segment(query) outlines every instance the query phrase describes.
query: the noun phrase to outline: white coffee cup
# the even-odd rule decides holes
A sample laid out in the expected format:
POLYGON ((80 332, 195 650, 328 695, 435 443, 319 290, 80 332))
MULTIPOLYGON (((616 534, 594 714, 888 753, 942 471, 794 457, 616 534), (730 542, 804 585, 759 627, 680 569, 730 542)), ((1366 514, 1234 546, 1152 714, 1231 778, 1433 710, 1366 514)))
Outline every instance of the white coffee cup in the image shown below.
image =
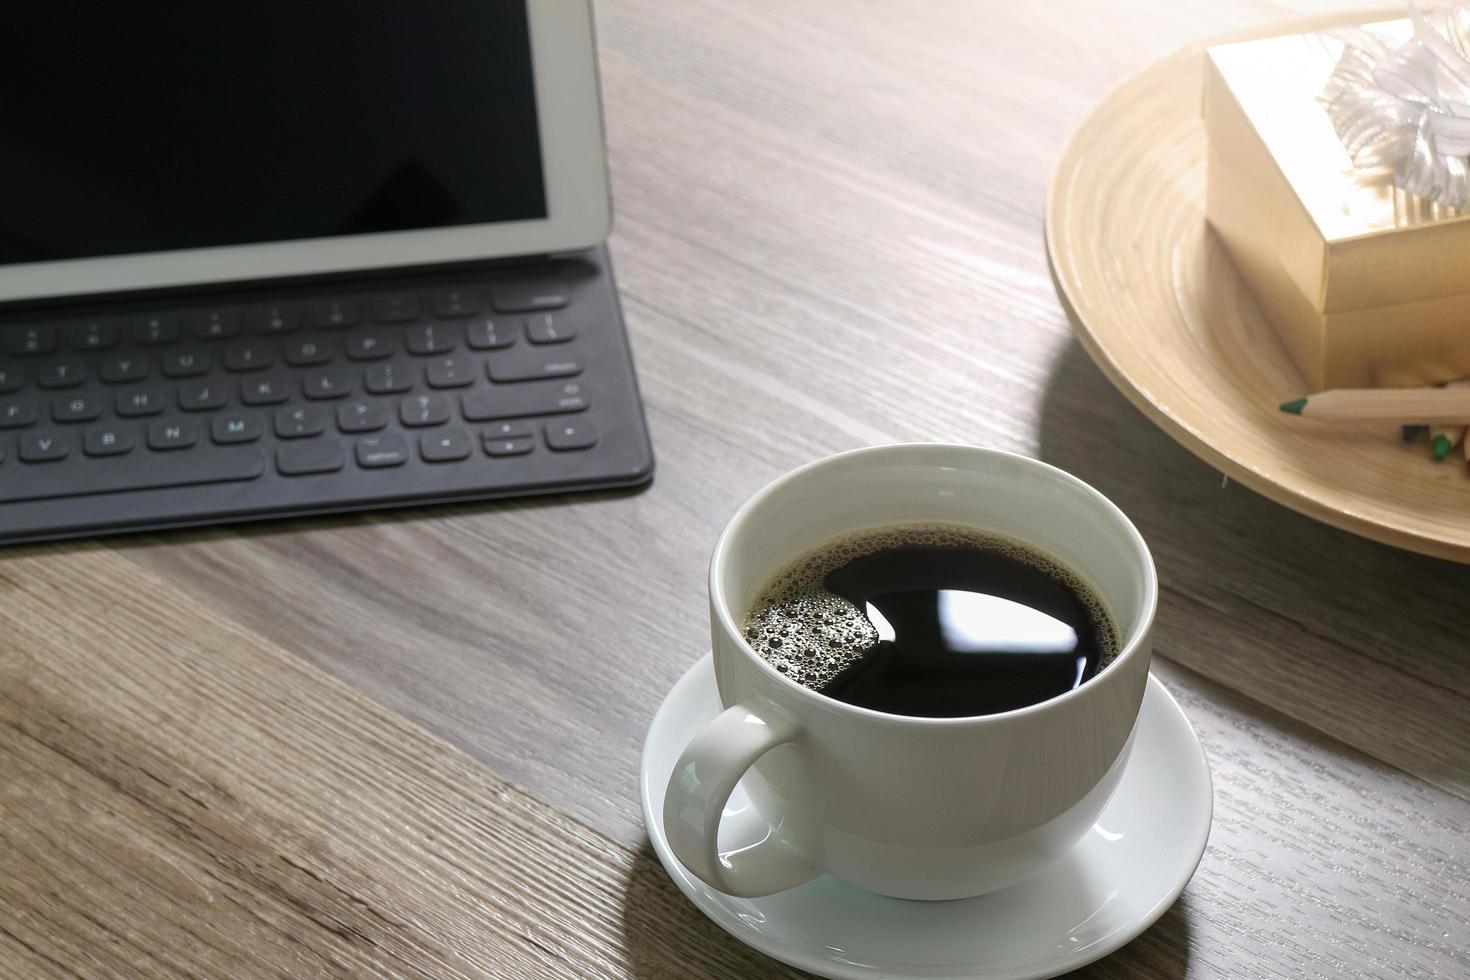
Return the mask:
POLYGON ((1092 826, 1123 774, 1147 678, 1157 594, 1156 572, 1145 542, 1127 517, 1098 491, 1060 469, 1019 455, 961 445, 904 444, 849 451, 799 468, 758 491, 729 521, 714 548, 709 583, 714 664, 723 712, 689 743, 671 775, 662 816, 671 848, 685 867, 720 892, 746 897, 772 894, 826 872, 871 892, 906 898, 939 900, 980 895, 1009 886, 1062 855, 1092 826), (1098 675, 1070 692, 1037 704, 985 717, 937 718, 892 715, 840 702, 798 685, 761 659, 742 637, 741 623, 759 589, 787 562, 836 535, 871 527, 916 521, 970 525, 1024 542, 1066 564, 1100 595, 1122 634, 1119 654, 1098 675), (757 844, 721 853, 718 832, 727 799, 740 779, 768 829, 757 844))

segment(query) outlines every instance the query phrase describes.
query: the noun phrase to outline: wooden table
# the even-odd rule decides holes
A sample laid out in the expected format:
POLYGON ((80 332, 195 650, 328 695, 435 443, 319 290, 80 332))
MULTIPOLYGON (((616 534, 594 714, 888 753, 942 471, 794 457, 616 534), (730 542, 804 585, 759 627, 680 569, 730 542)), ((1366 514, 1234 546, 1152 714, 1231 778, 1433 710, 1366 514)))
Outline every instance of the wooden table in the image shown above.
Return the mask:
POLYGON ((706 647, 704 564, 719 526, 747 495, 790 466, 850 446, 911 439, 959 440, 1035 454, 1091 481, 1130 513, 1154 548, 1163 584, 1155 666, 1196 724, 1213 765, 1217 813, 1208 852, 1182 899, 1145 936, 1084 972, 1091 976, 1467 976, 1470 964, 1470 569, 1393 550, 1316 524, 1229 484, 1154 428, 1116 394, 1074 341, 1048 281, 1041 239, 1043 189, 1064 138, 1108 85, 1183 43, 1260 22, 1330 9, 1319 2, 1151 3, 607 0, 597 10, 618 222, 613 247, 660 465, 655 485, 644 493, 455 507, 5 550, 0 570, 0 975, 780 975, 787 971, 709 926, 674 889, 647 847, 635 791, 641 735, 666 689, 706 647))

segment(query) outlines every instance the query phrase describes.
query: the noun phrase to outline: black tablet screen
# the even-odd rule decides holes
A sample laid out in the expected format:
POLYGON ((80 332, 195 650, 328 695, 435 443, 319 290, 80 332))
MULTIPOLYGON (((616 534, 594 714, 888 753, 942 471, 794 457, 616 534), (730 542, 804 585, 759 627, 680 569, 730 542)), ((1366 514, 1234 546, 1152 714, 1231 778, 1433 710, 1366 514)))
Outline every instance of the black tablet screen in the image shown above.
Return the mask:
POLYGON ((249 3, 129 4, 106 2, 18 4, 7 13, 7 50, 0 62, 0 264, 540 218, 547 216, 525 0, 309 0, 253 0, 249 3))

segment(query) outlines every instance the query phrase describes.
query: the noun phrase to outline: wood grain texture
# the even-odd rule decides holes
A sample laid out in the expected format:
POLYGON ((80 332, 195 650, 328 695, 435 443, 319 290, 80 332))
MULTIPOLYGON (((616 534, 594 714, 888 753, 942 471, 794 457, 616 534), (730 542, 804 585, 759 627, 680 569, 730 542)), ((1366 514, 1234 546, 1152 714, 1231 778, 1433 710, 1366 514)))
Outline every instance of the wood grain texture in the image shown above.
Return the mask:
POLYGON ((1078 346, 1051 286, 1042 241, 1043 195, 1067 137, 1109 87, 1176 48, 1211 35, 1338 7, 1330 1, 1166 4, 813 2, 605 0, 597 9, 618 225, 612 245, 660 467, 650 491, 345 517, 2 552, 0 760, 0 976, 66 969, 95 975, 157 973, 161 950, 198 974, 233 956, 239 973, 766 975, 780 971, 696 918, 645 854, 635 786, 641 736, 665 691, 707 645, 704 567, 718 528, 744 498, 789 467, 853 445, 917 438, 974 442, 1033 454, 1075 472, 1113 498, 1143 530, 1160 568, 1159 669, 1200 729, 1216 771, 1217 815, 1209 852, 1181 902, 1142 938, 1085 972, 1097 976, 1464 976, 1466 833, 1470 825, 1470 664, 1461 627, 1470 569, 1363 540, 1294 513, 1220 476, 1136 412, 1078 346), (575 855, 594 871, 568 872, 557 856, 575 855), (210 802, 206 814, 171 786, 210 802))
POLYGON ((485 976, 738 974, 770 967, 700 918, 647 855, 616 846, 291 655, 271 646, 118 559, 46 550, 5 565, 0 620, 7 638, 0 669, 0 976, 67 975, 485 976), (126 577, 142 599, 115 609, 106 632, 71 614, 78 596, 105 593, 126 577))

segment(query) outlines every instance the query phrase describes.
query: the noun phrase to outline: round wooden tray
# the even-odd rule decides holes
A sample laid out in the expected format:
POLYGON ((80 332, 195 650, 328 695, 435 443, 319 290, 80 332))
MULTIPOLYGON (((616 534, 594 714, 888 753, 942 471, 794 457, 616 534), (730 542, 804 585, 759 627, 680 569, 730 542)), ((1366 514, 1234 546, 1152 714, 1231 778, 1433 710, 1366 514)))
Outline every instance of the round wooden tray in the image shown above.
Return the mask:
MULTIPOLYGON (((1424 442, 1404 444, 1395 426, 1328 424, 1281 414, 1276 406, 1308 389, 1204 219, 1206 138, 1200 118, 1202 47, 1185 50, 1142 71, 1108 94, 1069 140, 1049 189, 1045 229, 1049 261, 1059 296, 1086 350, 1118 388, 1146 415, 1187 448, 1235 480, 1304 514, 1381 542, 1462 562, 1470 562, 1470 477, 1458 451, 1445 463, 1434 463, 1424 442)), ((1328 26, 1336 17, 1251 33, 1262 36, 1328 26)), ((1357 13, 1355 23, 1373 18, 1357 13)))

